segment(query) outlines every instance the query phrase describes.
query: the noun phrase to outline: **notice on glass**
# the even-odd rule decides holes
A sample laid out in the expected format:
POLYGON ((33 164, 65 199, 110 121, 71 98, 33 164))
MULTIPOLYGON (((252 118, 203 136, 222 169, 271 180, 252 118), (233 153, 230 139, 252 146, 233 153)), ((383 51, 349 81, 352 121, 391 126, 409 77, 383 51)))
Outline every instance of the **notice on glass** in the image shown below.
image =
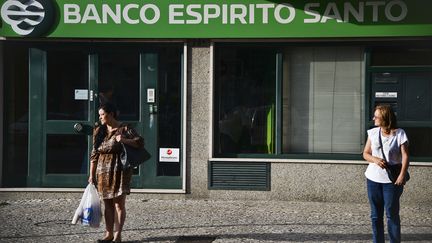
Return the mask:
POLYGON ((86 89, 75 89, 74 94, 75 101, 76 100, 88 100, 88 90, 86 89))
POLYGON ((178 148, 159 148, 159 162, 176 162, 176 163, 180 161, 180 149, 178 148))

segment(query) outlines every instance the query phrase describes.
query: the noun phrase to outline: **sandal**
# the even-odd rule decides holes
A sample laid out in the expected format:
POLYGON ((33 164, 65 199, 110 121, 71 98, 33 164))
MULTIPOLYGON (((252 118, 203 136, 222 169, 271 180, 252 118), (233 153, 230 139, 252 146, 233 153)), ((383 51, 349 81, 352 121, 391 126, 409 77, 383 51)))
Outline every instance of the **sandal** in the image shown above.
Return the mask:
POLYGON ((113 242, 114 237, 110 239, 99 239, 98 238, 97 243, 109 243, 113 242))

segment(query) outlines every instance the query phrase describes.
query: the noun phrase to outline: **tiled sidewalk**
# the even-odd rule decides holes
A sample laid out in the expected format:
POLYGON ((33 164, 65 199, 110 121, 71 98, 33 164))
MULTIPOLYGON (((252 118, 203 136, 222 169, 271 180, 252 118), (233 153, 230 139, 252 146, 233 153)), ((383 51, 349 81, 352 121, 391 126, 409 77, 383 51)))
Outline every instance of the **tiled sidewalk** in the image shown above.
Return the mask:
MULTIPOLYGON (((369 215, 369 205, 363 204, 267 201, 223 201, 201 200, 168 200, 142 199, 138 196, 133 196, 127 199, 127 219, 123 235, 123 242, 285 242, 371 242, 371 235, 369 215)), ((70 222, 74 212, 79 203, 79 198, 51 199, 35 199, 10 200, 0 196, 0 242, 93 242, 102 236, 104 231, 104 224, 99 228, 90 228, 79 225, 71 225, 70 222)), ((410 206, 403 206, 401 210, 403 242, 432 242, 432 206, 428 205, 410 206)))

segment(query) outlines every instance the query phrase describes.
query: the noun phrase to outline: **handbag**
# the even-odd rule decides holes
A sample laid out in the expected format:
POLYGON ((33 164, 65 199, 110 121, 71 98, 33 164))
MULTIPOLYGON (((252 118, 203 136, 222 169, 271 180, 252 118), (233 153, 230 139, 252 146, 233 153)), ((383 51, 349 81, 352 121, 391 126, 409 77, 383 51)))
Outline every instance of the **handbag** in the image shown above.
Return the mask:
MULTIPOLYGON (((381 136, 381 130, 379 130, 379 141, 382 154, 383 158, 386 163, 386 168, 385 168, 388 175, 388 178, 393 182, 391 183, 395 183, 400 173, 402 168, 402 164, 397 164, 393 165, 389 163, 388 162, 384 153, 382 141, 381 136)), ((407 171, 404 179, 406 183, 410 178, 409 172, 407 171)))
POLYGON ((131 168, 134 168, 139 167, 138 166, 151 158, 151 154, 143 147, 144 148, 135 148, 131 146, 121 143, 122 147, 122 151, 120 155, 120 159, 124 170, 131 168))

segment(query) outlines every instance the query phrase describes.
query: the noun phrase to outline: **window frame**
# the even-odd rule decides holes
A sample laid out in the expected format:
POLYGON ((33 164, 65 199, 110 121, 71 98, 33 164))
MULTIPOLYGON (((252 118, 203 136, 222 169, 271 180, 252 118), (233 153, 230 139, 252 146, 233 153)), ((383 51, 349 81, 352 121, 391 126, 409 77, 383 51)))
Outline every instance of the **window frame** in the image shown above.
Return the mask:
MULTIPOLYGON (((237 46, 243 48, 247 47, 252 48, 267 48, 272 47, 276 52, 276 65, 275 70, 276 74, 275 85, 276 89, 275 102, 275 142, 275 154, 253 153, 217 153, 217 149, 216 145, 218 140, 217 136, 218 132, 218 127, 214 125, 219 123, 219 119, 217 114, 218 110, 216 106, 220 99, 216 89, 213 89, 212 108, 212 117, 211 158, 216 160, 225 158, 230 159, 238 158, 239 159, 289 159, 296 160, 300 159, 311 160, 327 160, 358 161, 363 160, 362 152, 357 154, 345 153, 282 153, 282 92, 283 72, 283 53, 280 48, 291 47, 302 47, 309 46, 311 47, 334 46, 335 42, 328 42, 318 45, 315 43, 286 43, 282 44, 278 43, 257 43, 253 42, 249 43, 237 43, 217 42, 212 45, 213 58, 212 59, 213 65, 212 82, 213 88, 217 86, 217 77, 215 72, 216 68, 216 53, 219 48, 237 46)), ((365 46, 353 43, 344 43, 343 46, 350 46, 363 47, 365 46)), ((363 74, 366 74, 365 65, 363 65, 363 74)), ((364 146, 365 142, 362 142, 361 146, 364 146)))
MULTIPOLYGON (((264 160, 273 161, 290 160, 294 161, 301 160, 312 162, 326 161, 331 163, 337 161, 344 163, 363 161, 362 150, 359 154, 345 153, 296 153, 282 154, 281 151, 282 134, 281 129, 281 119, 275 119, 275 142, 276 148, 274 154, 244 153, 217 153, 216 140, 216 136, 218 133, 218 129, 215 125, 219 122, 215 107, 219 99, 217 91, 213 88, 212 95, 212 129, 210 141, 211 147, 210 160, 219 161, 223 161, 227 159, 248 160, 254 159, 258 161, 264 160)), ((419 72, 432 71, 432 66, 427 65, 421 66, 388 66, 384 67, 380 66, 371 66, 371 49, 380 46, 379 43, 369 42, 358 43, 350 42, 345 42, 339 45, 346 46, 364 47, 363 71, 364 76, 362 88, 364 109, 361 117, 363 117, 363 128, 366 141, 366 131, 372 124, 368 115, 371 111, 371 97, 372 93, 371 84, 371 76, 373 72, 387 71, 410 72, 419 72)), ((234 42, 212 42, 212 62, 213 70, 211 74, 212 82, 212 87, 216 86, 218 81, 215 72, 216 59, 218 48, 235 45, 242 47, 265 47, 273 46, 276 48, 281 46, 286 47, 318 46, 316 43, 301 43, 297 42, 285 43, 266 43, 246 42, 242 43, 234 42)), ((276 69, 278 83, 276 83, 276 98, 275 102, 280 104, 275 110, 277 116, 282 117, 282 97, 280 86, 282 82, 282 73, 276 69)), ((426 124, 428 127, 432 127, 432 121, 420 121, 416 122, 399 122, 399 125, 413 127, 426 124)), ((411 161, 432 163, 432 157, 411 157, 411 161)), ((413 45, 416 43, 407 41, 408 42, 398 42, 393 45, 400 46, 406 46, 413 45)), ((335 45, 335 42, 329 41, 330 42, 320 43, 319 46, 327 46, 335 45)), ((280 55, 281 63, 283 62, 283 55, 280 55)), ((364 146, 365 141, 360 145, 364 146)))

